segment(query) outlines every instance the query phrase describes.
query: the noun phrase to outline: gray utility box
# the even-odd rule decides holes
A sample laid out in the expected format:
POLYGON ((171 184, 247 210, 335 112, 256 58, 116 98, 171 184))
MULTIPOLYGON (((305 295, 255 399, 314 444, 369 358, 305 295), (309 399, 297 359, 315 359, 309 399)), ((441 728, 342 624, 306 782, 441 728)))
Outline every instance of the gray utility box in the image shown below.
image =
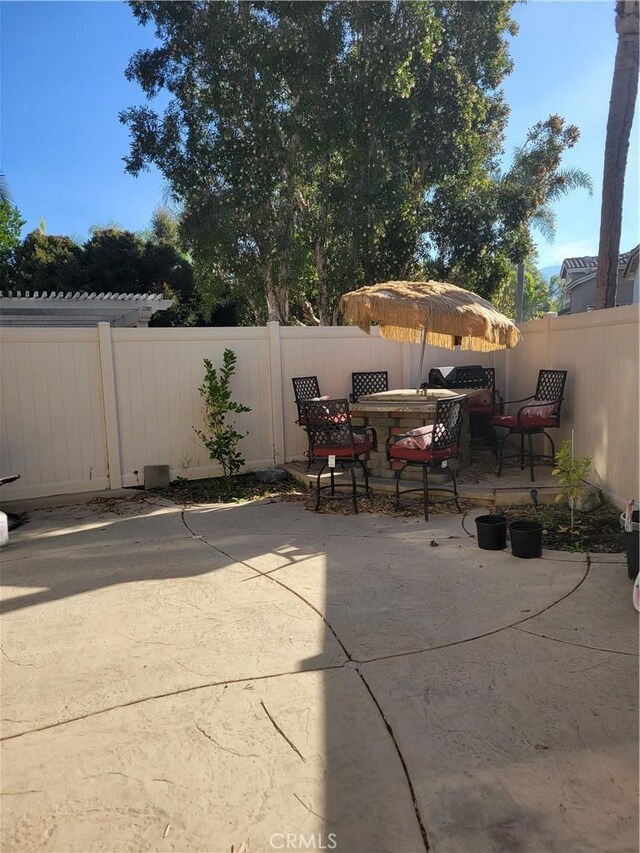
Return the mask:
POLYGON ((144 489, 149 490, 169 487, 170 481, 170 465, 152 465, 150 466, 144 466, 144 489))

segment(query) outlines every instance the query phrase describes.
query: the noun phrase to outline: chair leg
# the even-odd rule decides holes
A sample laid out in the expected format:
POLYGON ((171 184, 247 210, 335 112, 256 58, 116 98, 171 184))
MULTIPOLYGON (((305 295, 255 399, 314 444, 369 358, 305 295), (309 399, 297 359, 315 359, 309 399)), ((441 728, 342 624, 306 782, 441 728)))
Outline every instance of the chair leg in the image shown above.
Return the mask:
POLYGON ((313 460, 313 451, 311 441, 311 437, 307 431, 308 450, 307 452, 308 456, 307 471, 309 471, 312 465, 313 460))
POLYGON ((335 468, 331 467, 333 468, 330 468, 330 481, 331 495, 334 496, 335 494, 335 468))
POLYGON ((498 462, 498 469, 497 476, 500 477, 501 475, 503 464, 503 460, 504 446, 506 441, 508 437, 512 434, 511 431, 507 431, 501 441, 497 452, 498 462))
POLYGON ((363 471, 365 491, 366 497, 369 498, 371 497, 371 491, 369 486, 369 482, 368 469, 365 461, 359 458, 357 460, 361 467, 363 471))
POLYGON ((456 475, 454 470, 450 468, 452 477, 454 498, 455 502, 458 512, 462 512, 462 510, 459 501, 457 485, 456 475))
POLYGON ((535 482, 534 464, 533 447, 533 438, 531 433, 528 433, 527 436, 528 440, 529 460, 530 473, 532 482, 535 482))
POLYGON ((551 456, 552 460, 555 464, 555 446, 553 440, 549 434, 545 432, 542 433, 548 438, 548 439, 551 445, 551 451, 552 449, 551 456))
POLYGON ((521 470, 524 470, 525 465, 524 464, 524 433, 521 433, 520 438, 520 464, 521 470))
POLYGON ((424 512, 425 521, 428 521, 428 501, 429 495, 428 472, 428 466, 425 464, 423 464, 423 490, 424 512))
POLYGON ((321 476, 324 471, 326 467, 326 462, 320 470, 317 476, 316 483, 316 494, 315 509, 316 513, 319 509, 320 503, 320 484, 321 476))
POLYGON ((353 464, 349 464, 349 469, 351 477, 352 485, 352 497, 354 512, 354 514, 358 514, 356 477, 355 476, 355 470, 353 464))
POLYGON ((400 477, 402 469, 398 469, 393 473, 395 474, 396 488, 396 494, 395 509, 400 510, 400 477))
POLYGON ((494 425, 489 420, 488 425, 488 440, 491 451, 493 455, 497 460, 498 456, 497 445, 497 436, 494 425))

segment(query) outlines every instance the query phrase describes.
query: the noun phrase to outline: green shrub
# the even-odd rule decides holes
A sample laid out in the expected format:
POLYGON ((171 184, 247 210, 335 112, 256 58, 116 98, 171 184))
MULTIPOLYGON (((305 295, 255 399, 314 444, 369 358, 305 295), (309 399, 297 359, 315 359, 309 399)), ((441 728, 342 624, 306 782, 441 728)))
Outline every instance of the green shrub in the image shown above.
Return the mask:
POLYGON ((198 391, 204 402, 203 413, 205 429, 193 429, 209 452, 210 458, 221 465, 229 490, 231 476, 237 473, 243 468, 245 461, 238 449, 238 444, 244 436, 237 431, 235 422, 227 422, 227 416, 230 412, 237 413, 250 412, 250 408, 231 399, 230 381, 235 369, 237 359, 235 353, 229 349, 225 349, 223 356, 223 364, 218 372, 209 359, 204 359, 205 374, 203 382, 198 391))
POLYGON ((587 484, 586 480, 592 461, 591 456, 578 457, 572 456, 572 443, 568 438, 563 443, 555 458, 555 466, 552 470, 552 475, 556 477, 561 488, 559 494, 555 497, 556 502, 566 499, 571 509, 571 529, 574 529, 574 511, 575 501, 585 493, 587 484))

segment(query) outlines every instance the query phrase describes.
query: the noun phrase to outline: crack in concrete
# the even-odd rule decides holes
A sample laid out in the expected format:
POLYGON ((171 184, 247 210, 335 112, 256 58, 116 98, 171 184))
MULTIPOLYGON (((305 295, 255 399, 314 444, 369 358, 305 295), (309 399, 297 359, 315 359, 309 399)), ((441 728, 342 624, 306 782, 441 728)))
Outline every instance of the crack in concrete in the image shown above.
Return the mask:
POLYGON ((260 703, 268 718, 277 732, 287 743, 291 748, 300 758, 305 764, 306 760, 299 750, 278 724, 267 708, 263 700, 261 699, 260 703))
POLYGON ((121 771, 106 771, 100 773, 92 774, 82 777, 83 780, 89 779, 93 779, 102 777, 107 776, 117 776, 134 781, 140 784, 144 784, 143 780, 136 777, 132 777, 125 773, 121 771))
MULTIPOLYGON (((220 743, 207 732, 197 724, 195 724, 195 728, 205 737, 221 750, 237 756, 245 758, 248 757, 259 757, 255 754, 244 754, 237 751, 233 749, 222 746, 220 743)), ((157 780, 160 781, 167 781, 165 780, 157 780)))
POLYGON ((304 803, 304 802, 294 791, 293 795, 308 812, 316 816, 322 820, 326 823, 327 819, 322 815, 316 812, 304 803))
POLYGON ((182 785, 171 780, 163 778, 154 778, 150 780, 153 782, 163 783, 183 788, 183 789, 188 790, 187 786, 182 785))
POLYGON ((12 791, 0 792, 0 796, 16 796, 35 793, 40 793, 44 792, 40 789, 32 789, 34 790, 18 791, 12 791))
POLYGON ((584 574, 574 587, 558 599, 540 610, 522 619, 509 624, 475 636, 442 644, 411 651, 394 653, 363 660, 360 663, 365 664, 396 658, 412 656, 468 643, 494 635, 513 628, 519 631, 518 626, 537 617, 551 609, 577 591, 586 580, 590 572, 590 562, 587 557, 587 566, 584 574))
POLYGON ((593 646, 587 644, 570 641, 551 636, 517 627, 514 627, 514 630, 534 636, 546 639, 550 641, 586 649, 600 651, 606 653, 635 657, 635 658, 640 657, 639 653, 636 653, 593 646))
POLYGON ((4 649, 0 645, 0 653, 10 662, 15 665, 23 667, 29 667, 40 668, 38 665, 30 663, 22 663, 18 661, 13 659, 6 653, 4 649))
POLYGON ((47 724, 0 738, 0 742, 8 741, 28 735, 50 730, 66 725, 105 714, 113 711, 136 706, 148 702, 185 694, 205 689, 272 679, 309 672, 322 672, 330 670, 342 669, 343 663, 321 667, 290 671, 225 680, 201 684, 149 696, 143 697, 119 704, 103 708, 77 716, 47 724))
POLYGON ((422 818, 416 794, 409 771, 408 767, 396 738, 392 727, 386 718, 382 708, 371 688, 360 669, 356 669, 357 674, 369 694, 381 717, 393 744, 399 759, 408 785, 415 814, 419 827, 425 849, 427 851, 431 850, 428 838, 426 827, 422 818))

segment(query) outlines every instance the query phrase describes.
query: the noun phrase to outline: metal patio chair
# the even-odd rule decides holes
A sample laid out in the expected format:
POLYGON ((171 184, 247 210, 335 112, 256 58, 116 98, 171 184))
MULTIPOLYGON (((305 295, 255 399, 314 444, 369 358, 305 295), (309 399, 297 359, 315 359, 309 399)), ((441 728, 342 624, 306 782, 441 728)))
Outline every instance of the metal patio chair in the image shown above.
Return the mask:
POLYGON ((367 466, 362 457, 377 447, 377 437, 374 429, 370 428, 356 431, 352 428, 348 399, 339 398, 326 400, 308 400, 303 403, 304 417, 309 440, 310 449, 314 459, 322 460, 323 464, 316 478, 316 492, 315 511, 319 509, 322 492, 329 491, 324 497, 328 499, 352 499, 354 512, 358 512, 357 500, 358 490, 355 474, 355 466, 359 466, 362 470, 364 478, 364 493, 368 498, 371 494, 367 466), (348 468, 351 478, 351 487, 348 493, 336 491, 335 474, 335 465, 348 468), (321 476, 329 466, 330 480, 328 485, 321 486, 321 476))
POLYGON ((531 481, 535 481, 534 467, 537 463, 533 450, 533 435, 540 434, 545 435, 551 445, 551 457, 541 456, 538 460, 554 462, 555 456, 555 448, 553 440, 546 430, 560 427, 561 406, 563 401, 567 374, 567 370, 553 370, 545 369, 539 371, 536 390, 533 395, 519 400, 505 401, 502 406, 524 403, 515 414, 496 414, 491 419, 492 426, 507 429, 497 450, 498 462, 498 477, 502 472, 504 459, 519 458, 521 471, 525 466, 524 440, 526 435, 528 443, 528 452, 531 481), (511 435, 520 435, 520 453, 516 456, 504 457, 504 444, 511 435))
MULTIPOLYGON (((303 405, 306 400, 321 398, 320 389, 317 376, 305 376, 303 377, 293 377, 292 381, 294 393, 294 398, 297 409, 298 415, 296 423, 306 430, 305 416, 303 405)), ((309 441, 308 431, 307 430, 308 451, 307 449, 308 460, 307 469, 309 469, 314 461, 312 453, 311 445, 309 441)))
MULTIPOLYGON (((392 463, 404 463, 395 470, 396 488, 396 509, 401 508, 400 494, 423 491, 424 518, 428 522, 429 486, 429 471, 434 464, 440 465, 444 461, 457 460, 461 454, 461 436, 465 396, 460 396, 437 400, 434 423, 403 434, 390 435, 387 441, 387 460, 392 463), (400 476, 407 466, 421 466, 423 473, 423 487, 410 488, 400 492, 400 476)), ((452 479, 452 488, 438 485, 437 490, 451 493, 452 497, 430 502, 439 503, 454 501, 459 512, 461 508, 459 503, 455 470, 450 468, 452 479)))

